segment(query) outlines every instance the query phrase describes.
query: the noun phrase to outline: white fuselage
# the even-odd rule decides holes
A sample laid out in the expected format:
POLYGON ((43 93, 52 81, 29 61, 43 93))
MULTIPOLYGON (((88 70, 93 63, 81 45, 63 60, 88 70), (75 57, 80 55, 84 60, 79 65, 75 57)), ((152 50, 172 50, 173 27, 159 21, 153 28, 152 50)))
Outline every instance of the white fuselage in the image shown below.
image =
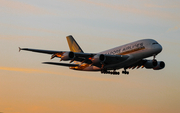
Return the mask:
MULTIPOLYGON (((130 43, 120 46, 98 53, 96 54, 117 55, 128 55, 129 57, 128 59, 120 63, 113 64, 107 65, 105 65, 105 68, 110 69, 108 70, 115 69, 119 69, 128 66, 137 62, 143 59, 151 56, 156 55, 162 51, 162 46, 155 41, 156 40, 150 39, 144 39, 142 40, 141 40, 130 43)), ((81 66, 85 68, 74 68, 74 69, 88 71, 97 71, 102 70, 99 67, 87 65, 88 64, 81 64, 83 65, 81 66)))

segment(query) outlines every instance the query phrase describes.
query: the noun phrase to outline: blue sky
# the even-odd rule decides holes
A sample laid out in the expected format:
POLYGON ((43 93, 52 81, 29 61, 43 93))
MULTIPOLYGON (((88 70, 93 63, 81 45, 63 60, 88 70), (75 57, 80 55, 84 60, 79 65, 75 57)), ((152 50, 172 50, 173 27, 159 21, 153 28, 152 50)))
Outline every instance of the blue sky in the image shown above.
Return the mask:
MULTIPOLYGON (((1 50, 0 67, 0 112, 7 113, 28 113, 33 112, 37 113, 56 112, 64 112, 68 113, 75 112, 81 113, 102 112, 111 112, 116 113, 120 112, 133 113, 167 113, 172 112, 176 113, 180 112, 179 106, 180 102, 180 79, 179 74, 180 54, 179 50, 180 46, 180 2, 176 0, 169 1, 165 0, 128 0, 124 1, 113 0, 109 1, 105 0, 35 0, 0 0, 0 46, 1 50), (163 47, 163 51, 157 56, 157 60, 166 62, 165 69, 158 71, 142 69, 130 71, 130 76, 121 75, 119 76, 103 75, 97 72, 82 72, 70 70, 68 68, 41 64, 41 62, 50 61, 50 56, 48 55, 26 52, 18 52, 18 47, 26 47, 43 49, 62 50, 69 50, 66 39, 66 35, 73 35, 76 40, 85 52, 98 52, 134 41, 141 39, 151 38, 157 40, 163 47)), ((59 62, 59 59, 52 60, 59 62)))

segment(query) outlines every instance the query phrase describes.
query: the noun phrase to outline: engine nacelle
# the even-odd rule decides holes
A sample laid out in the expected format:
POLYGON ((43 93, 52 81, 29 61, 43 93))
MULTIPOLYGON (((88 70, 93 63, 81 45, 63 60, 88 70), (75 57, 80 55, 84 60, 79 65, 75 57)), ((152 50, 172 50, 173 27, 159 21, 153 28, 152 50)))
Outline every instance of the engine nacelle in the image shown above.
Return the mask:
POLYGON ((106 58, 104 54, 98 54, 94 56, 91 60, 93 64, 97 64, 105 62, 106 58))
POLYGON ((144 65, 145 68, 150 69, 155 68, 158 64, 159 63, 155 60, 147 60, 145 64, 144 65))
POLYGON ((164 68, 165 67, 165 63, 162 61, 158 61, 157 64, 157 66, 152 69, 156 70, 159 70, 164 68))
POLYGON ((75 56, 73 52, 66 52, 61 56, 61 60, 65 61, 73 59, 75 56))

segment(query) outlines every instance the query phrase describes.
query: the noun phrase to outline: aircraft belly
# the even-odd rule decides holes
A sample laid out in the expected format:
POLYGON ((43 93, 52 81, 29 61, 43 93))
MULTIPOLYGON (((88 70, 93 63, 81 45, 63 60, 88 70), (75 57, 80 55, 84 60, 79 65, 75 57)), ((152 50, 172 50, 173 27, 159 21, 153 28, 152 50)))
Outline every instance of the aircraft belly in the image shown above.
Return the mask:
POLYGON ((134 56, 131 55, 128 59, 122 62, 116 64, 106 65, 103 67, 109 70, 118 69, 120 69, 128 66, 132 64, 133 64, 139 60, 136 60, 134 56))

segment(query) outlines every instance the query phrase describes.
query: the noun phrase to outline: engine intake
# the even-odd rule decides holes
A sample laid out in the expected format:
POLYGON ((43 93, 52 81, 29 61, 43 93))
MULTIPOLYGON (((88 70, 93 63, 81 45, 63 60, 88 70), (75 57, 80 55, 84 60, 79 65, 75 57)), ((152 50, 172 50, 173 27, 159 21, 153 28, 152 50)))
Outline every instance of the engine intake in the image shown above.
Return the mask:
POLYGON ((73 52, 66 52, 61 56, 61 60, 65 61, 73 59, 75 56, 73 52))
POLYGON ((106 58, 105 55, 101 54, 98 54, 94 56, 91 60, 93 64, 97 64, 105 62, 106 58))
POLYGON ((156 67, 152 68, 155 70, 159 70, 164 68, 165 67, 165 63, 163 61, 159 61, 156 63, 158 63, 156 67))
POLYGON ((155 60, 147 60, 145 64, 144 65, 145 68, 150 69, 155 68, 158 64, 159 63, 155 60))

